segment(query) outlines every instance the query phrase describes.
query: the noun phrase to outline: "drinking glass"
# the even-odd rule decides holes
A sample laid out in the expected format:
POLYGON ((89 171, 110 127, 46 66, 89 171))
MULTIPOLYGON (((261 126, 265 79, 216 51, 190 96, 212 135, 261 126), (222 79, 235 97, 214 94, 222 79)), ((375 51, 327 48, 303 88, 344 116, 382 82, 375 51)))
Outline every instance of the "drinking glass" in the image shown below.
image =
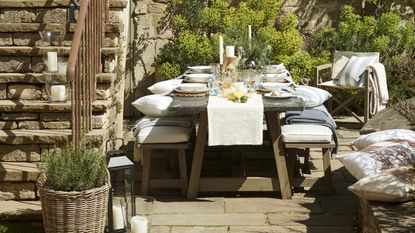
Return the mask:
POLYGON ((211 96, 215 96, 219 95, 220 91, 220 81, 217 79, 211 78, 213 79, 210 79, 208 83, 209 95, 211 96))

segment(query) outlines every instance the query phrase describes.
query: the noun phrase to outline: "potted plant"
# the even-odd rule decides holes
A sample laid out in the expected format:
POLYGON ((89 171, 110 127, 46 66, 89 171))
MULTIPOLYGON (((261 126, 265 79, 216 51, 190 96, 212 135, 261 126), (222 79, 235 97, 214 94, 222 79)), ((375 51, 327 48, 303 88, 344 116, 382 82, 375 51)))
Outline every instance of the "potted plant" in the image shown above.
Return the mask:
POLYGON ((76 151, 71 144, 67 144, 64 148, 55 148, 42 154, 42 162, 39 166, 42 174, 37 184, 40 195, 45 232, 104 232, 108 201, 110 187, 109 182, 109 174, 107 170, 106 161, 103 151, 93 148, 82 142, 76 151))

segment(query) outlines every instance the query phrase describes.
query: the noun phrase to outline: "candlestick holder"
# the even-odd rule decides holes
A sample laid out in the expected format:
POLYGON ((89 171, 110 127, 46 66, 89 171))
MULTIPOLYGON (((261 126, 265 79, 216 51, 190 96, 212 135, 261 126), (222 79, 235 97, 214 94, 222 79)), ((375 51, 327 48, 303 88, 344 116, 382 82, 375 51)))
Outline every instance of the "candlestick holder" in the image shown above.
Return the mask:
POLYGON ((238 81, 237 70, 235 64, 234 64, 237 58, 238 57, 234 56, 232 57, 225 57, 225 74, 227 78, 232 80, 232 82, 236 82, 238 81))
POLYGON ((45 82, 45 89, 47 97, 47 100, 52 103, 55 102, 66 102, 69 98, 69 85, 66 79, 66 75, 60 75, 59 73, 55 72, 44 72, 45 82))

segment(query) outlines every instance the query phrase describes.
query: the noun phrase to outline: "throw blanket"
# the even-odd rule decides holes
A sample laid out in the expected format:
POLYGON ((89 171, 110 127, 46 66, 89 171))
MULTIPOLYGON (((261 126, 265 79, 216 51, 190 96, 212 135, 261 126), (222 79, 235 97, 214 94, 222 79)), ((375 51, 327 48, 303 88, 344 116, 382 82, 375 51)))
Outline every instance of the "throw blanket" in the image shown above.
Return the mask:
POLYGON ((260 145, 263 141, 263 104, 261 95, 256 95, 248 100, 246 103, 235 103, 224 98, 216 96, 210 96, 207 108, 208 117, 209 143, 210 146, 226 145, 260 145))
POLYGON ((325 126, 330 128, 333 134, 333 139, 336 145, 337 146, 333 149, 333 153, 337 153, 338 145, 338 141, 336 131, 336 124, 330 114, 325 111, 320 109, 318 107, 316 108, 310 109, 306 109, 303 111, 287 111, 285 116, 282 120, 282 124, 296 124, 300 123, 304 124, 316 124, 325 126))
POLYGON ((388 89, 387 84, 385 68, 383 64, 379 63, 374 64, 367 66, 373 70, 373 75, 370 75, 369 80, 370 87, 372 92, 370 108, 370 113, 373 115, 382 110, 386 108, 386 105, 389 99, 388 89))
POLYGON ((160 126, 177 126, 181 127, 190 128, 194 125, 192 119, 188 118, 159 118, 146 116, 140 119, 141 120, 136 121, 135 126, 130 130, 134 132, 134 137, 138 134, 140 130, 147 127, 160 126))

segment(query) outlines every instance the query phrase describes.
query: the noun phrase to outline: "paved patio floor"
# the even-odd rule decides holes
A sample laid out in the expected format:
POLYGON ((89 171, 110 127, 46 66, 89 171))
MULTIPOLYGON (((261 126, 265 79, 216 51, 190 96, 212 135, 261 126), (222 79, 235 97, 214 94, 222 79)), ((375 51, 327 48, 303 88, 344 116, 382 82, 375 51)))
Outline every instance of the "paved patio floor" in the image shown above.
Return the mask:
MULTIPOLYGON (((347 233, 358 232, 357 225, 357 199, 347 190, 347 186, 355 182, 354 178, 349 174, 337 159, 333 158, 331 162, 335 194, 325 195, 318 190, 300 190, 295 193, 292 200, 282 200, 279 193, 266 192, 244 193, 202 193, 199 198, 190 201, 176 196, 159 196, 155 195, 156 201, 153 207, 153 212, 151 232, 156 233, 252 233, 256 232, 273 233, 347 233)), ((351 129, 346 124, 347 128, 339 128, 338 133, 340 143, 339 154, 351 152, 350 142, 359 135, 358 130, 351 129)), ((323 172, 322 167, 321 152, 311 151, 311 176, 322 176, 323 172)))

